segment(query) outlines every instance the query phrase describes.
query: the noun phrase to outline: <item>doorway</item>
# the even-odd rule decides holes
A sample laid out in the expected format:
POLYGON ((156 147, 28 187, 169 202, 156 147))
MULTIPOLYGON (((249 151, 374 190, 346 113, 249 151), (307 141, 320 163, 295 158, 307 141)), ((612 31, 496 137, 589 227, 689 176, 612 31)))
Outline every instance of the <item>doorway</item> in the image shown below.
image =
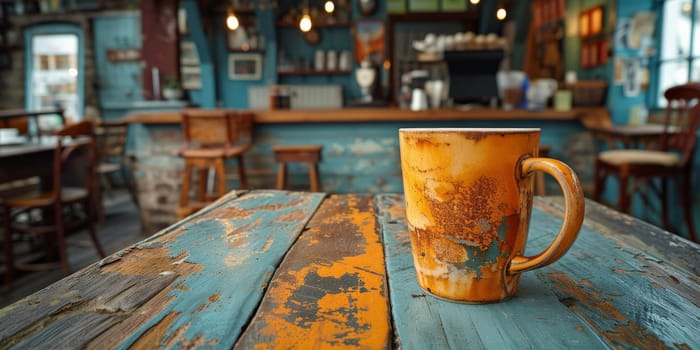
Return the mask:
MULTIPOLYGON (((25 106, 29 110, 63 108, 65 117, 70 120, 77 121, 83 119, 84 103, 84 72, 83 35, 82 30, 79 26, 70 24, 45 24, 28 27, 24 32, 26 53, 25 72, 27 90, 25 106)), ((41 119, 42 129, 55 127, 58 119, 41 119)))

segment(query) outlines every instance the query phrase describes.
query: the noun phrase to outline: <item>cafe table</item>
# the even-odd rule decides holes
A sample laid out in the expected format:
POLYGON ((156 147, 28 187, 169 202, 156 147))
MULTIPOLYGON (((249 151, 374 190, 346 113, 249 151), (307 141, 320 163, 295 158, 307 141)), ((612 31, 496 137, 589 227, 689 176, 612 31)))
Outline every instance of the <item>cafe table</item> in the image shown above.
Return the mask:
POLYGON ((31 134, 31 138, 36 140, 41 138, 42 134, 48 130, 41 130, 42 124, 39 120, 43 117, 52 116, 58 119, 49 124, 54 124, 65 125, 66 119, 63 108, 45 108, 41 109, 35 109, 31 110, 19 109, 8 109, 0 110, 0 125, 4 127, 10 120, 24 118, 30 118, 32 125, 30 128, 31 134))
MULTIPOLYGON (((638 125, 610 125, 589 127, 589 130, 599 139, 606 141, 611 148, 617 148, 615 142, 620 142, 624 148, 638 148, 642 146, 652 145, 657 142, 663 133, 665 126, 662 124, 642 124, 638 125)), ((676 129, 670 126, 669 132, 673 133, 676 129)))
MULTIPOLYGON (((311 349, 341 347, 371 349, 401 348, 406 349, 510 349, 700 348, 699 245, 588 200, 584 225, 576 242, 562 259, 544 268, 524 273, 516 296, 504 302, 478 305, 448 302, 426 294, 416 283, 401 194, 335 194, 256 190, 248 192, 231 192, 199 212, 44 289, 0 310, 0 348, 202 348, 241 349, 288 348, 311 349)), ((536 197, 532 215, 528 251, 532 253, 548 245, 561 223, 563 200, 559 197, 536 197)))
POLYGON ((45 138, 40 141, 29 141, 24 143, 8 144, 0 145, 0 183, 36 176, 50 177, 51 175, 54 153, 56 142, 51 138, 45 138))

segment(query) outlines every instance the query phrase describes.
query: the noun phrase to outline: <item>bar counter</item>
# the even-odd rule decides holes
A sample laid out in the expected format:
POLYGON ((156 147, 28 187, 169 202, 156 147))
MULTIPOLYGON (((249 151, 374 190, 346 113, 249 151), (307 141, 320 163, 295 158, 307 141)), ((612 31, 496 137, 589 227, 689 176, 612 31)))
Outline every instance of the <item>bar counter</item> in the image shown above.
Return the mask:
MULTIPOLYGON (((606 108, 584 108, 563 112, 548 110, 537 111, 488 109, 459 110, 455 109, 428 110, 418 112, 395 108, 349 108, 334 110, 291 110, 255 111, 253 147, 244 155, 249 184, 252 189, 275 187, 277 165, 274 160, 272 147, 278 145, 323 144, 322 159, 319 165, 322 190, 334 193, 397 193, 402 191, 398 144, 398 129, 412 127, 477 127, 538 128, 542 130, 541 143, 551 146, 550 156, 565 161, 577 171, 585 186, 592 177, 593 142, 587 130, 589 125, 610 122, 606 108)), ((137 157, 136 182, 139 188, 142 215, 148 228, 150 221, 158 222, 160 227, 171 224, 176 220, 175 212, 182 175, 183 161, 172 153, 183 145, 180 110, 131 113, 124 120, 129 123, 129 151, 137 157)), ((291 188, 307 188, 307 168, 303 165, 291 164, 289 171, 291 188)), ((239 188, 233 161, 228 173, 231 177, 228 181, 230 190, 239 188)))
MULTIPOLYGON (((607 109, 597 107, 573 109, 569 111, 541 110, 523 110, 519 109, 509 110, 487 108, 469 109, 431 109, 420 111, 387 107, 388 108, 350 108, 331 110, 255 110, 255 123, 297 123, 310 122, 333 123, 356 122, 390 122, 423 121, 493 120, 581 120, 584 124, 608 119, 607 109)), ((164 111, 162 112, 137 112, 129 114, 125 120, 131 123, 158 124, 180 123, 180 111, 164 111)))

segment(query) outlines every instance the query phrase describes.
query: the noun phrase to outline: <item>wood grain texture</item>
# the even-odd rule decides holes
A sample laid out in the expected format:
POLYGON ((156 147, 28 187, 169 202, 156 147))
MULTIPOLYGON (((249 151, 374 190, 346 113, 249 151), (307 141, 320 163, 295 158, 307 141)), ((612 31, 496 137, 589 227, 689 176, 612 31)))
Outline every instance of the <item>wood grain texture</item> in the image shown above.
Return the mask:
POLYGON ((343 347, 373 349, 390 348, 391 331, 382 245, 377 230, 372 199, 369 195, 332 196, 324 202, 308 225, 307 229, 290 251, 271 282, 269 290, 251 324, 236 345, 237 349, 297 348, 308 349, 343 347))
MULTIPOLYGON (((571 250, 555 264, 523 274, 515 297, 502 303, 471 305, 448 302, 426 294, 416 281, 401 194, 329 196, 319 193, 275 191, 233 192, 197 213, 147 239, 110 256, 0 311, 0 348, 75 348, 98 349, 155 348, 293 348, 512 349, 692 349, 699 348, 700 300, 697 256, 700 246, 587 200, 587 220, 571 250)), ((562 199, 535 198, 526 255, 536 253, 549 244, 561 225, 562 199)))
MULTIPOLYGON (((664 262, 663 255, 654 255, 653 250, 643 251, 617 242, 598 230, 609 223, 589 217, 570 251, 560 261, 538 270, 523 274, 519 291, 513 299, 502 303, 485 305, 463 305, 441 301, 426 294, 417 285, 410 255, 410 248, 400 196, 378 196, 378 204, 385 241, 392 310, 402 348, 425 348, 434 344, 446 348, 515 348, 527 343, 531 348, 698 348, 696 326, 700 320, 700 312, 698 308, 697 275, 664 262)), ((527 253, 532 254, 549 244, 560 224, 561 209, 556 202, 537 200, 533 211, 527 253)), ((626 233, 640 228, 638 220, 632 225, 622 222, 619 228, 626 233)), ((667 233, 649 226, 654 235, 671 236, 667 233)), ((587 204, 593 212, 604 209, 592 202, 587 204)))
MULTIPOLYGON (((537 271, 538 278, 548 284, 563 304, 587 323, 612 348, 699 348, 700 344, 697 326, 700 322, 700 294, 698 290, 700 279, 693 271, 698 269, 698 259, 692 262, 687 258, 698 257, 698 246, 653 226, 589 201, 587 205, 588 215, 579 237, 573 248, 560 262, 537 271)), ((559 222, 561 207, 558 201, 541 200, 538 204, 540 214, 535 218, 540 222, 559 222)), ((540 235, 531 240, 534 246, 547 244, 540 235)))
POLYGON ((42 291, 0 311, 0 348, 13 345, 56 344, 60 347, 117 348, 142 347, 231 347, 255 310, 275 269, 325 195, 317 193, 294 193, 279 191, 258 191, 238 198, 236 193, 230 194, 204 210, 132 247, 124 250, 42 291))
MULTIPOLYGON (((384 238, 387 270, 395 329, 401 348, 406 349, 513 349, 525 346, 534 349, 587 349, 602 348, 603 344, 593 332, 587 331, 585 323, 567 309, 548 288, 531 273, 523 274, 517 295, 509 301, 492 304, 471 305, 444 301, 427 294, 417 285, 403 206, 403 197, 396 195, 379 195, 377 199, 378 212, 382 215, 379 220, 384 238)), ((547 227, 548 231, 553 238, 558 227, 547 227)))

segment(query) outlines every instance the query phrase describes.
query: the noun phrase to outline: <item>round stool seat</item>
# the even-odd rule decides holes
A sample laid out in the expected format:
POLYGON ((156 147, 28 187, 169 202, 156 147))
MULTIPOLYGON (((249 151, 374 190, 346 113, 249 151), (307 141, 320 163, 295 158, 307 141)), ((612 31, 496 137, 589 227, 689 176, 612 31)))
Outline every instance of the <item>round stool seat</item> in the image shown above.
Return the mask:
POLYGON ((276 161, 279 162, 276 189, 285 189, 287 182, 286 163, 307 163, 309 166, 309 174, 310 190, 316 192, 321 191, 321 186, 320 177, 318 169, 318 164, 321 158, 322 145, 280 145, 272 147, 276 161))

